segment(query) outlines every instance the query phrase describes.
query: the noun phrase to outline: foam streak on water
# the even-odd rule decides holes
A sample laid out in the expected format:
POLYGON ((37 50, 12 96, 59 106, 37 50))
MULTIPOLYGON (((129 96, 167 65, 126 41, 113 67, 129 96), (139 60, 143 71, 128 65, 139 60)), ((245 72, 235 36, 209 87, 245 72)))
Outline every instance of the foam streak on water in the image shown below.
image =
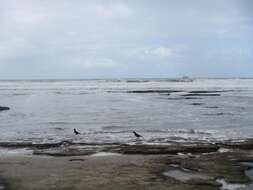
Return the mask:
POLYGON ((197 79, 192 82, 176 82, 169 80, 154 79, 130 80, 112 80, 38 81, 0 81, 0 106, 9 106, 10 110, 0 112, 0 141, 12 141, 23 140, 39 142, 54 141, 65 139, 73 139, 77 141, 126 142, 133 139, 132 131, 135 130, 143 135, 145 140, 153 142, 166 139, 188 138, 199 139, 217 139, 250 137, 253 133, 253 79, 197 79), (79 136, 73 135, 73 127, 83 134, 79 136))

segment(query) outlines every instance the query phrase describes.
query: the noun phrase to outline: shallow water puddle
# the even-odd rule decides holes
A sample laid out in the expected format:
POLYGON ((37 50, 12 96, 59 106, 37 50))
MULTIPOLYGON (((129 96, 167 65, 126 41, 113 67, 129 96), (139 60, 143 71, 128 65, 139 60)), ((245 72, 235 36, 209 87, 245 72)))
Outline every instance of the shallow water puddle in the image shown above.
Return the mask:
POLYGON ((223 179, 217 179, 216 181, 222 185, 223 186, 219 189, 224 190, 241 190, 245 188, 247 186, 243 184, 238 184, 228 183, 223 179))
MULTIPOLYGON (((240 184, 228 183, 223 179, 218 179, 215 181, 219 183, 223 186, 219 189, 224 190, 251 190, 253 189, 253 185, 252 183, 248 185, 249 184, 240 184)), ((251 178, 252 181, 253 179, 253 170, 251 169, 245 172, 245 174, 251 178)), ((253 163, 247 162, 242 162, 241 164, 247 165, 253 167, 253 163)))
MULTIPOLYGON (((250 178, 253 182, 253 169, 252 169, 248 170, 245 172, 248 177, 250 177, 250 178)), ((251 181, 251 184, 247 185, 248 186, 242 189, 244 190, 252 190, 253 188, 253 183, 251 181)), ((251 162, 243 162, 241 163, 252 167, 253 168, 253 163, 251 162)))
MULTIPOLYGON (((25 148, 10 149, 8 148, 0 148, 0 156, 16 155, 18 154, 19 155, 32 155, 33 151, 29 149, 25 148)), ((1 186, 0 189, 1 190, 1 186)))
MULTIPOLYGON (((195 172, 193 172, 189 170, 174 169, 163 173, 163 175, 168 176, 166 177, 171 177, 182 182, 186 182, 194 179, 203 180, 211 180, 215 179, 207 175, 195 172)), ((215 181, 219 183, 222 185, 220 189, 223 190, 252 190, 252 189, 251 185, 248 186, 244 184, 240 184, 228 183, 223 179, 218 179, 215 181)))
POLYGON ((202 174, 194 172, 184 171, 183 171, 179 169, 173 169, 175 170, 171 170, 163 173, 163 175, 168 176, 166 177, 171 177, 180 181, 184 182, 194 179, 208 180, 212 180, 213 178, 209 176, 202 174))
POLYGON ((121 156, 122 154, 117 153, 103 152, 99 152, 91 155, 92 157, 96 157, 109 156, 121 156))

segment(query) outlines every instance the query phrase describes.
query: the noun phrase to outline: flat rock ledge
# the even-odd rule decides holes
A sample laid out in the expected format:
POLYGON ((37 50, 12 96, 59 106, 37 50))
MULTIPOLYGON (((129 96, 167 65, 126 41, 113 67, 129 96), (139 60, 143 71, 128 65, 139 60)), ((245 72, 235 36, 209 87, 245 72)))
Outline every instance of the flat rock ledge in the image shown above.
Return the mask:
POLYGON ((34 150, 34 154, 46 155, 55 156, 71 156, 90 155, 99 152, 107 152, 125 154, 155 155, 174 154, 183 153, 188 154, 205 153, 216 152, 220 148, 216 145, 210 144, 183 144, 173 143, 169 145, 151 145, 143 144, 131 145, 127 144, 115 145, 97 145, 75 144, 63 146, 57 146, 55 144, 49 148, 43 148, 42 150, 38 144, 34 150))
MULTIPOLYGON (((251 178, 246 175, 246 171, 251 170, 251 166, 245 164, 244 162, 248 162, 253 163, 253 139, 241 140, 233 140, 218 142, 206 142, 202 141, 196 142, 169 142, 166 144, 140 144, 114 144, 78 143, 70 141, 64 141, 56 143, 38 144, 23 142, 1 142, 0 147, 15 148, 27 148, 33 150, 33 155, 47 155, 51 158, 47 158, 38 156, 23 158, 28 160, 20 162, 15 161, 11 162, 6 160, 2 163, 6 168, 6 172, 13 166, 13 170, 26 173, 23 167, 35 167, 34 172, 55 172, 63 178, 65 173, 72 172, 75 182, 83 182, 78 179, 88 179, 93 188, 89 189, 99 189, 102 187, 97 185, 98 178, 104 180, 103 189, 112 189, 111 179, 117 178, 117 184, 114 189, 122 189, 127 190, 134 189, 189 190, 218 190, 223 188, 221 183, 216 179, 221 179, 230 184, 241 184, 246 186, 251 183, 251 178), (104 157, 96 156, 98 152, 115 153, 121 153, 114 157, 107 156, 112 154, 104 154, 104 157), (35 160, 40 160, 44 162, 42 167, 37 167, 40 162, 35 160), (64 172, 57 172, 60 168, 65 168, 64 172), (101 176, 101 171, 107 174, 101 176), (47 170, 42 169, 46 165, 47 170), (117 171, 117 175, 112 174, 117 171), (137 182, 136 183, 136 179, 141 179, 137 182)), ((25 182, 21 185, 28 186, 27 179, 23 179, 21 174, 15 177, 19 180, 15 181, 3 175, 2 177, 13 186, 20 186, 20 177, 25 182)), ((69 181, 69 175, 65 178, 65 185, 69 186, 73 185, 73 181, 69 181)), ((87 183, 84 183, 79 189, 85 189, 87 183)), ((27 173, 29 180, 32 174, 27 173)), ((51 178, 49 178, 48 183, 52 183, 51 178)), ((38 181, 39 185, 41 181, 39 177, 38 181)), ((62 186, 59 182, 57 185, 62 186)), ((10 175, 14 175, 13 171, 10 175)))
POLYGON ((7 148, 14 148, 12 149, 21 148, 27 148, 33 150, 33 154, 41 154, 54 156, 89 155, 98 152, 108 152, 126 154, 156 155, 171 154, 192 154, 209 153, 216 152, 221 149, 226 150, 228 149, 253 150, 253 139, 247 139, 245 140, 233 140, 218 142, 211 142, 213 143, 203 141, 195 142, 170 142, 162 144, 147 144, 143 143, 135 144, 130 144, 108 143, 103 144, 101 143, 78 143, 70 141, 64 141, 52 143, 43 143, 21 142, 0 142, 0 147, 7 148))

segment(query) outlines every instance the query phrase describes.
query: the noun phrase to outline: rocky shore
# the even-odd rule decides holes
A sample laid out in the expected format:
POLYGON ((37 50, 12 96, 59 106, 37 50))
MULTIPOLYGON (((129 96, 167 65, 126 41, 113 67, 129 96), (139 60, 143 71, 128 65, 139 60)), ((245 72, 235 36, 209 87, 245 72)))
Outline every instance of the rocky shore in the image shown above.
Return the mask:
POLYGON ((230 187, 242 189, 246 188, 251 182, 251 178, 245 173, 251 169, 250 165, 253 161, 253 139, 245 140, 234 140, 211 142, 200 141, 196 142, 175 142, 171 141, 161 144, 136 142, 132 144, 115 144, 77 143, 69 141, 65 141, 57 143, 38 144, 23 142, 0 142, 1 149, 7 150, 7 153, 2 153, 0 161, 0 189, 19 189, 23 190, 38 189, 106 189, 110 190, 117 189, 127 190, 134 189, 199 190, 211 190, 226 189, 226 186, 230 187), (12 154, 8 154, 8 151, 12 151, 12 154), (21 150, 25 150, 23 154, 21 150))

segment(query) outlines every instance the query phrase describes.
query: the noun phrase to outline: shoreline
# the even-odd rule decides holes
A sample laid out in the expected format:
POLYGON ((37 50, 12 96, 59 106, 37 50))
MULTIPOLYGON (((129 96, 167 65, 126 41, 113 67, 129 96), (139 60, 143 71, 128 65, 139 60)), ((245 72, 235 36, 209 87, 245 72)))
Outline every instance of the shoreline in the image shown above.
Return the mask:
MULTIPOLYGON (((13 150, 26 149, 31 151, 33 155, 40 154, 47 154, 48 151, 54 152, 61 152, 64 157, 67 152, 66 156, 73 156, 72 154, 81 156, 82 155, 90 155, 99 152, 107 152, 127 154, 141 154, 145 155, 154 154, 166 154, 189 153, 207 153, 216 152, 220 149, 232 149, 253 150, 253 138, 241 139, 241 138, 226 140, 202 140, 178 138, 173 140, 171 139, 165 140, 163 138, 161 142, 153 141, 146 141, 142 139, 137 139, 133 141, 125 142, 83 142, 72 140, 64 140, 56 142, 52 142, 38 143, 30 141, 0 141, 0 149, 8 149, 13 150)), ((52 152, 52 156, 55 156, 52 152)))
POLYGON ((0 146, 7 151, 0 154, 0 188, 9 190, 16 189, 70 189, 121 189, 125 190, 136 189, 164 189, 191 190, 195 189, 202 190, 216 190, 221 189, 222 185, 238 185, 242 187, 246 186, 251 183, 251 178, 245 174, 252 167, 242 164, 242 162, 253 163, 253 139, 237 140, 233 140, 220 142, 172 142, 165 144, 141 144, 141 142, 133 144, 87 144, 66 142, 47 144, 36 144, 1 142, 0 146), (8 150, 12 151, 8 155, 8 150))

